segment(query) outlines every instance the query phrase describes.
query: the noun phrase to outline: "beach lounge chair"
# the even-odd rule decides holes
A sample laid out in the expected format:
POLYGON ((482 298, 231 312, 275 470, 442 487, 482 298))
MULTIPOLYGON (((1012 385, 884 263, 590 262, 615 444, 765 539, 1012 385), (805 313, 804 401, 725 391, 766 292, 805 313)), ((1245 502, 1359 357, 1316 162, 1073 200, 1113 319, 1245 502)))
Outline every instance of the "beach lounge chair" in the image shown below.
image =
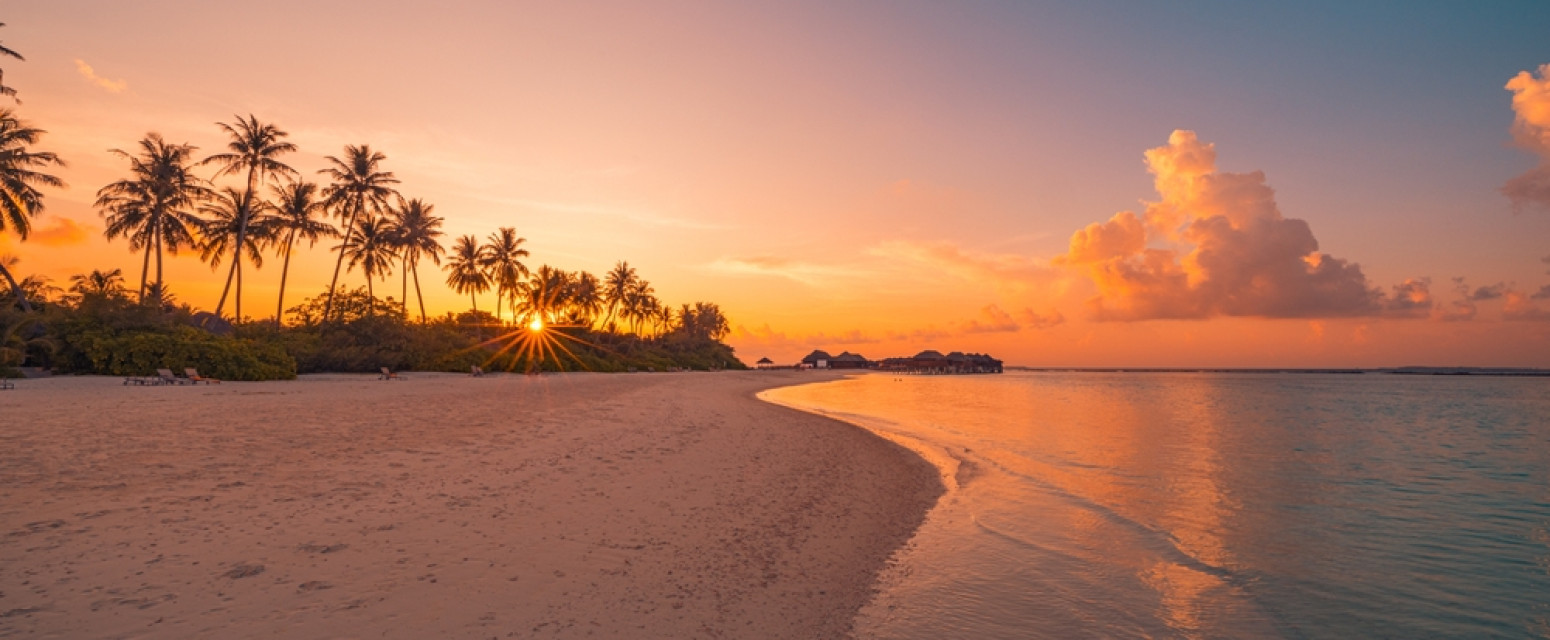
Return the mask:
POLYGON ((0 378, 0 390, 13 389, 15 385, 5 378, 0 378))
POLYGON ((190 382, 196 384, 202 382, 208 385, 212 383, 219 384, 222 380, 200 376, 196 368, 185 368, 185 374, 190 382))
POLYGON ((379 377, 379 380, 401 379, 399 375, 390 371, 387 367, 381 367, 380 369, 381 373, 379 377))
POLYGON ((125 376, 123 383, 126 386, 131 384, 142 385, 155 384, 159 383, 159 378, 142 376, 125 376))
POLYGON ((169 369, 162 368, 157 370, 159 380, 159 384, 176 384, 180 385, 191 381, 177 376, 169 369))
POLYGON ((472 365, 470 375, 474 377, 482 377, 486 374, 481 367, 477 365, 472 365))

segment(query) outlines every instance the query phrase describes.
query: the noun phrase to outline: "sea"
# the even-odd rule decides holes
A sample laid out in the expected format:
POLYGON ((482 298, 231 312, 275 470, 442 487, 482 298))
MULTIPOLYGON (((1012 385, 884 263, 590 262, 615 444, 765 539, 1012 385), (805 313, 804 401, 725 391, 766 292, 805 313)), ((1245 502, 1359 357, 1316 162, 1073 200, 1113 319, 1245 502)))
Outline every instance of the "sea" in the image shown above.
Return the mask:
POLYGON ((881 578, 876 597, 857 617, 860 638, 1550 638, 1550 378, 1297 373, 1025 372, 969 376, 907 376, 873 372, 833 381, 769 390, 763 399, 855 423, 913 450, 939 466, 947 491, 881 578))

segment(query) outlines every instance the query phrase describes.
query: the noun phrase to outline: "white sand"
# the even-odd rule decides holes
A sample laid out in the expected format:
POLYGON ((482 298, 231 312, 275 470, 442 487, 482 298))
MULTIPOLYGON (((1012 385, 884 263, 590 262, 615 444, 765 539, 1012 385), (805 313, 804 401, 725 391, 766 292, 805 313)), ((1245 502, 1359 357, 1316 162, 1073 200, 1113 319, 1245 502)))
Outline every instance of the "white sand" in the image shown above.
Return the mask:
POLYGON ((71 377, 19 381, 16 390, 0 391, 0 637, 87 638, 503 638, 509 637, 692 638, 831 638, 845 635, 891 552, 904 543, 941 490, 934 467, 857 427, 759 402, 752 395, 762 388, 822 378, 807 372, 749 373, 520 376, 406 375, 407 380, 382 382, 368 376, 319 376, 297 381, 190 387, 124 387, 117 378, 71 377))

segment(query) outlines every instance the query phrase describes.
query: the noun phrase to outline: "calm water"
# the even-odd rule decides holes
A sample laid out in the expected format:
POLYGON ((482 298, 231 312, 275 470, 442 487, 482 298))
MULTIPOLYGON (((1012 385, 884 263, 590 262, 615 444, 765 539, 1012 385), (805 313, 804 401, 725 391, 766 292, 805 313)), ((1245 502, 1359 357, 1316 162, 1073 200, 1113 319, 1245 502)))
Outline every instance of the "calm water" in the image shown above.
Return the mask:
POLYGON ((1377 638, 1490 637, 1550 638, 1550 379, 1357 375, 1011 373, 999 376, 898 377, 880 374, 766 392, 765 398, 855 421, 920 451, 944 468, 948 492, 883 582, 882 592, 860 617, 862 638, 1195 637, 1377 638))

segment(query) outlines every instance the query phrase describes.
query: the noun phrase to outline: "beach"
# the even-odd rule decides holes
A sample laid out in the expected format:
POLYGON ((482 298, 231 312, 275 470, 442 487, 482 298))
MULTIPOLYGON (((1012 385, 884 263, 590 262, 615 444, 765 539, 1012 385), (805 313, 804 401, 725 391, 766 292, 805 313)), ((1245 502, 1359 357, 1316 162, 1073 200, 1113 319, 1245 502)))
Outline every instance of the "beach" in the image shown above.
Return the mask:
POLYGON ((409 373, 392 382, 361 375, 308 375, 297 381, 138 388, 109 377, 60 377, 24 381, 0 395, 0 637, 85 638, 420 638, 591 637, 826 638, 846 636, 894 552, 906 543, 942 491, 937 471, 921 458, 858 427, 758 401, 753 394, 766 388, 839 377, 798 371, 656 374, 463 375, 409 373))

